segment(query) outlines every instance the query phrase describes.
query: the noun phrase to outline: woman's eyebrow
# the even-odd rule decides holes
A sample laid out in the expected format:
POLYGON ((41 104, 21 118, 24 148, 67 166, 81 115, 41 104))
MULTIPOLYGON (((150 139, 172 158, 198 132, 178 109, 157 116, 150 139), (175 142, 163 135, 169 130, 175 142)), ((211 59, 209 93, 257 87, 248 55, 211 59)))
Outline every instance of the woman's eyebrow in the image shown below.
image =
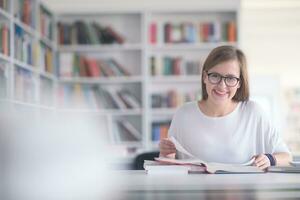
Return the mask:
POLYGON ((213 71, 210 72, 207 73, 213 73, 218 74, 222 76, 224 76, 228 77, 226 76, 231 77, 240 77, 234 74, 230 74, 230 73, 224 75, 220 73, 213 71))

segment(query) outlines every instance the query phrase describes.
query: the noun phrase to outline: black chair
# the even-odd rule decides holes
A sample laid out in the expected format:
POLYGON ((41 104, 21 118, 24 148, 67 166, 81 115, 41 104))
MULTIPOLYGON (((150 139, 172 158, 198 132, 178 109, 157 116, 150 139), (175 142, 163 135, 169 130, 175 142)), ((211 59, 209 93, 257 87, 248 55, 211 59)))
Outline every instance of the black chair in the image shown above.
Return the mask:
POLYGON ((159 156, 159 151, 155 151, 151 152, 148 152, 142 153, 136 156, 133 163, 133 170, 144 170, 143 166, 144 162, 144 160, 154 160, 154 158, 159 156))

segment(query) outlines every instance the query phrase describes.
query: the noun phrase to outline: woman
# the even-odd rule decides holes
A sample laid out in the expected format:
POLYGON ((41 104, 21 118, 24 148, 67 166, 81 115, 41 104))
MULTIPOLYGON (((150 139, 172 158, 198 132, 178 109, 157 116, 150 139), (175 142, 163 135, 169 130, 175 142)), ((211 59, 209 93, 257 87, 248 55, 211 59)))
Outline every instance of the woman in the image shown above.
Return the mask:
MULTIPOLYGON (((242 51, 231 46, 221 46, 214 49, 208 56, 204 64, 202 71, 202 100, 195 102, 189 102, 182 106, 176 113, 173 118, 169 131, 169 136, 173 136, 180 144, 192 154, 199 158, 208 162, 233 163, 244 163, 255 157, 254 165, 261 169, 265 169, 272 165, 288 165, 291 160, 291 155, 287 147, 280 137, 278 132, 271 124, 259 106, 252 101, 249 101, 249 92, 248 75, 246 63, 246 59, 242 51)), ((160 156, 175 157, 176 151, 174 144, 168 139, 165 139, 160 142, 160 156)), ((183 157, 179 153, 178 157, 183 157)))

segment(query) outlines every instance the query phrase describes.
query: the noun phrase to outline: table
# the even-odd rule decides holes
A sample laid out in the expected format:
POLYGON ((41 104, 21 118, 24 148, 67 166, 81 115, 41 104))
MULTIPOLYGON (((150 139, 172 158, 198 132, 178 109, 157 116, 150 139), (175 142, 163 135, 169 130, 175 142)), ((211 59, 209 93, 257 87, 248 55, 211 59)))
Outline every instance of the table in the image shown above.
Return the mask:
POLYGON ((173 199, 171 200, 178 199, 224 199, 228 200, 243 199, 300 199, 300 174, 284 173, 245 174, 195 174, 181 175, 177 174, 159 175, 147 175, 145 171, 118 171, 114 172, 118 181, 115 187, 120 189, 119 194, 113 199, 128 199, 132 200, 137 199, 173 199))

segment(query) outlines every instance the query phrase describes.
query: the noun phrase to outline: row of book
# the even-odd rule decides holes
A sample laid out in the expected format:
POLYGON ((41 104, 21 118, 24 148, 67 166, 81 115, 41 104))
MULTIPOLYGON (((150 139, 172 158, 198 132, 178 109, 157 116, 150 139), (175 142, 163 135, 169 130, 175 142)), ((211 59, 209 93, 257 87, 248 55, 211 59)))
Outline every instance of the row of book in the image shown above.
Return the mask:
POLYGON ((130 76, 131 74, 127 69, 113 58, 101 59, 92 58, 82 55, 78 54, 66 53, 65 53, 60 55, 60 62, 59 73, 60 77, 102 77, 125 76, 130 76))
POLYGON ((150 56, 151 75, 153 76, 166 75, 198 75, 200 74, 200 70, 202 66, 202 62, 199 60, 187 60, 181 57, 171 57, 167 56, 163 57, 152 56, 151 58, 150 56))
POLYGON ((206 22, 194 23, 190 22, 174 23, 169 22, 165 23, 160 27, 160 23, 154 22, 150 23, 149 28, 149 40, 150 44, 155 44, 164 42, 165 43, 186 43, 209 42, 237 42, 237 29, 235 21, 228 21, 224 22, 218 21, 213 22, 206 22))
POLYGON ((122 44, 124 43, 126 39, 112 27, 110 26, 103 26, 96 22, 85 22, 80 20, 73 23, 71 23, 59 22, 57 26, 58 26, 58 36, 59 44, 68 45, 73 44, 71 45, 82 44, 114 44, 112 43, 122 44))
POLYGON ((39 15, 40 19, 40 32, 41 36, 45 37, 51 40, 53 39, 53 24, 54 26, 53 18, 52 14, 48 11, 48 9, 41 5, 40 7, 40 11, 39 15))
POLYGON ((15 48, 14 46, 15 54, 15 58, 20 61, 32 66, 39 66, 41 70, 46 72, 53 73, 54 71, 54 54, 53 50, 42 42, 35 41, 34 38, 30 37, 21 27, 16 25, 15 28, 15 44, 14 42, 15 48))
POLYGON ((9 55, 9 29, 7 24, 3 23, 0 22, 0 53, 4 54, 5 55, 9 55))
POLYGON ((125 119, 117 119, 114 121, 115 129, 115 130, 113 134, 114 136, 114 142, 118 144, 118 143, 127 142, 138 142, 142 140, 142 136, 141 131, 136 128, 132 123, 125 119))
POLYGON ((35 6, 34 4, 35 2, 31 0, 17 0, 19 1, 14 1, 14 16, 19 19, 24 23, 27 25, 33 27, 31 28, 35 28, 35 21, 36 19, 34 14, 35 12, 35 6))
POLYGON ((164 138, 167 138, 168 136, 168 131, 171 121, 169 120, 165 121, 155 122, 152 123, 152 132, 151 137, 152 135, 152 141, 159 141, 164 138))
POLYGON ((140 100, 133 92, 126 88, 119 88, 105 87, 89 85, 73 84, 67 85, 65 84, 60 87, 58 93, 60 107, 67 108, 90 109, 94 110, 109 109, 137 109, 141 108, 140 100))
POLYGON ((0 63, 0 98, 3 98, 7 97, 7 81, 8 79, 7 80, 8 75, 7 72, 8 74, 7 65, 5 63, 1 62, 0 63))
POLYGON ((20 101, 25 102, 31 103, 35 102, 35 90, 36 80, 35 80, 33 75, 30 71, 20 68, 17 67, 15 70, 14 77, 15 83, 14 81, 15 86, 14 95, 15 99, 20 101))
POLYGON ((9 0, 0 0, 0 8, 4 10, 8 11, 9 7, 9 0))
POLYGON ((159 93, 153 93, 151 96, 151 102, 152 108, 175 108, 181 105, 186 102, 193 101, 199 99, 200 94, 199 91, 181 92, 174 89, 168 91, 159 93))

